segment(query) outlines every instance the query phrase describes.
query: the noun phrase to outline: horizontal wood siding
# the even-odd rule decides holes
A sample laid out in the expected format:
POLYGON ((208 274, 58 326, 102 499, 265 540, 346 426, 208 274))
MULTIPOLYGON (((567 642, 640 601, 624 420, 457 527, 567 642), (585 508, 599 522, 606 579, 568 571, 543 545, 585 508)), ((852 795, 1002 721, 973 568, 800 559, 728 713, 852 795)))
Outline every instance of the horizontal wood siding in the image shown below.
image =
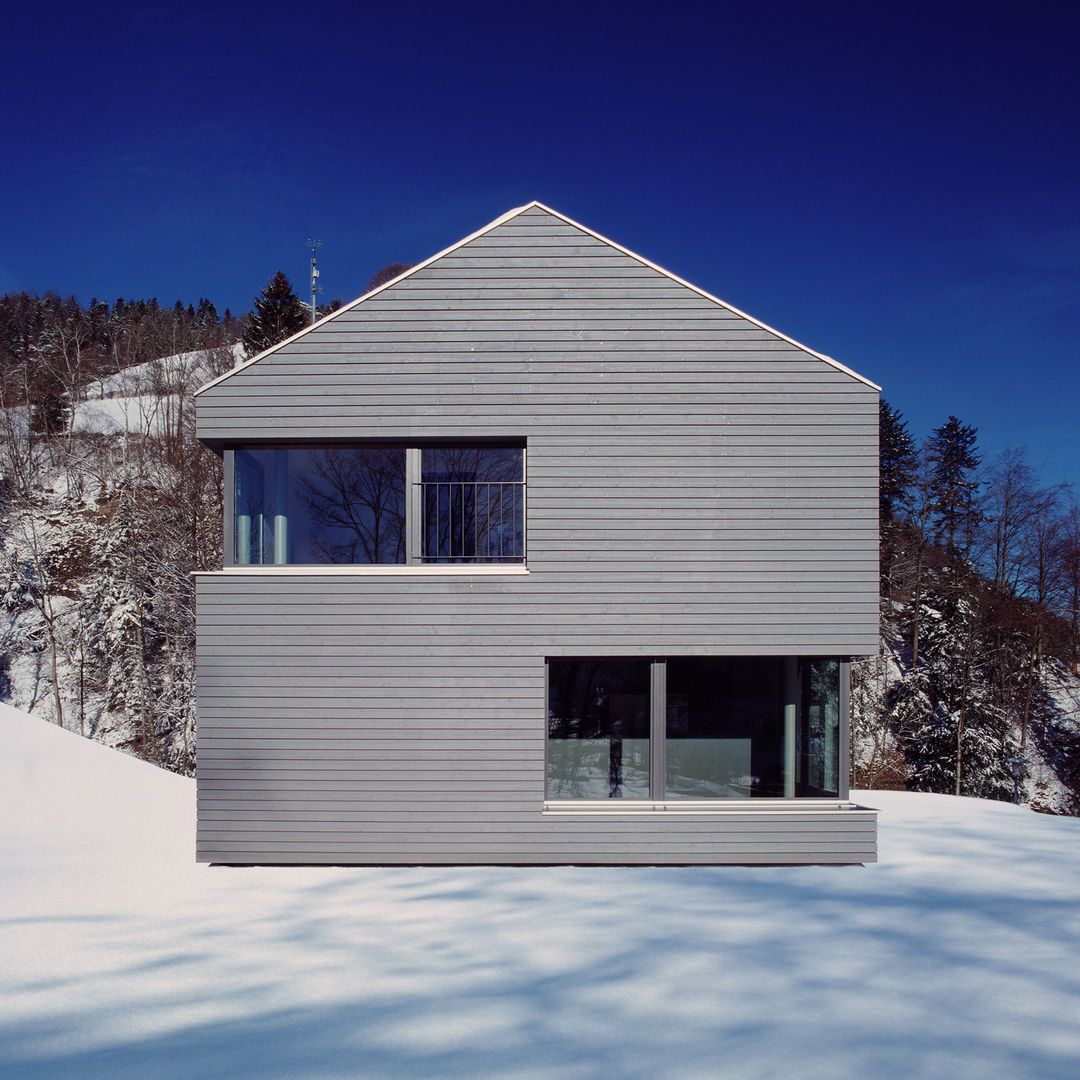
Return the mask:
POLYGON ((874 858, 873 814, 847 810, 712 815, 544 816, 545 655, 853 655, 877 649, 877 393, 858 380, 542 210, 533 208, 199 395, 199 435, 218 446, 250 440, 520 438, 527 440, 528 575, 322 575, 234 571, 199 579, 199 859, 228 862, 860 862, 874 858))
POLYGON ((274 579, 229 574, 204 576, 199 581, 199 859, 221 862, 500 863, 864 862, 875 858, 873 813, 828 810, 699 815, 652 814, 543 815, 545 730, 544 657, 566 647, 554 636, 508 645, 504 619, 521 619, 533 606, 503 582, 480 577, 410 582, 353 578, 274 579), (437 616, 456 612, 457 629, 437 616), (397 612, 384 601, 397 595, 397 612), (345 644, 345 662, 335 652, 345 644))

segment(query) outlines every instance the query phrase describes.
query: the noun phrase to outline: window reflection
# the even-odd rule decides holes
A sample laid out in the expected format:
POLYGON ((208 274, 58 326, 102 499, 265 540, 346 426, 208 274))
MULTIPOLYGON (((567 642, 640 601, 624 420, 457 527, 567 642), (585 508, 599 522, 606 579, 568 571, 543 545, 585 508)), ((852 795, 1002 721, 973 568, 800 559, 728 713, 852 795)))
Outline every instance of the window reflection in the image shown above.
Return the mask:
POLYGON ((235 559, 238 564, 405 563, 405 450, 397 448, 331 448, 249 449, 235 451, 234 523, 235 559))
POLYGON ((428 562, 519 562, 524 560, 524 450, 519 447, 474 447, 424 448, 421 453, 422 489, 422 558, 428 562))
POLYGON ((368 446, 245 448, 234 451, 234 561, 238 564, 397 564, 409 562, 525 562, 525 519, 524 448, 520 446, 446 446, 414 448, 368 446), (415 453, 420 475, 407 477, 407 462, 415 453))
POLYGON ((406 561, 405 540, 405 453, 403 449, 359 448, 346 450, 326 449, 307 452, 304 467, 297 475, 298 500, 306 514, 310 536, 307 551, 311 558, 296 561, 340 563, 402 563, 406 561))
POLYGON ((594 799, 617 797, 665 799, 836 798, 840 793, 841 667, 840 658, 790 657, 670 657, 665 660, 549 659, 547 789, 549 798, 594 799), (650 747, 650 706, 654 691, 662 705, 662 738, 650 747), (650 790, 651 755, 663 777, 663 790, 650 790))
POLYGON ((775 658, 727 657, 670 659, 667 663, 667 695, 665 761, 667 797, 705 798, 783 797, 783 734, 779 661, 775 658))
POLYGON ((839 787, 840 675, 840 664, 836 658, 805 658, 800 665, 798 752, 796 767, 796 794, 804 796, 832 797, 838 795, 839 787))
POLYGON ((550 798, 585 799, 612 798, 649 798, 649 710, 650 664, 646 661, 597 659, 593 660, 553 660, 549 662, 548 745, 547 791, 550 798))

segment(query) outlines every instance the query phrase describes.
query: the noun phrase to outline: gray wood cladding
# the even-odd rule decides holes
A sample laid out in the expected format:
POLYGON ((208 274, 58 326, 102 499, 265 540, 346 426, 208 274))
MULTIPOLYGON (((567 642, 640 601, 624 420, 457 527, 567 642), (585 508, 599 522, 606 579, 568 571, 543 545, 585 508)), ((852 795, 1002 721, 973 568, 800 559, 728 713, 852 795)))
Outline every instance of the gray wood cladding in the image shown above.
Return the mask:
POLYGON ((199 859, 218 862, 493 863, 863 862, 875 858, 874 813, 802 808, 747 814, 544 815, 545 656, 857 655, 877 649, 877 392, 859 380, 540 208, 533 207, 203 392, 198 399, 199 436, 217 448, 255 440, 519 438, 527 439, 528 575, 378 575, 234 571, 200 576, 198 584, 199 859))

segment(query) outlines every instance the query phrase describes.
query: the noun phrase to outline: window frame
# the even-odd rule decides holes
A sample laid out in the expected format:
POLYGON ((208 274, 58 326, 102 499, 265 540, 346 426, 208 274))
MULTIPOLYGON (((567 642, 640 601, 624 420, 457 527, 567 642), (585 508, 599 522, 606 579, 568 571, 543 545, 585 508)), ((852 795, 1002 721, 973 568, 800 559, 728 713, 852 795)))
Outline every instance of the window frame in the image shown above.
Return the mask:
POLYGON ((263 440, 232 441, 222 448, 223 476, 223 569, 230 572, 248 573, 339 574, 403 574, 427 576, 500 573, 528 574, 528 451, 526 438, 456 437, 452 438, 394 438, 263 440), (236 561, 236 453, 247 450, 330 449, 334 448, 395 448, 405 450, 405 562, 399 563, 240 563, 236 561), (479 560, 472 562, 442 562, 425 559, 421 552, 423 519, 421 477, 422 450, 451 447, 483 447, 520 449, 521 453, 521 493, 522 555, 519 559, 479 560))
POLYGON ((731 655, 696 656, 675 654, 647 657, 627 655, 591 656, 577 655, 548 655, 544 657, 544 709, 543 812, 547 814, 650 812, 654 810, 669 812, 706 813, 756 812, 765 809, 846 805, 850 798, 850 656, 778 654, 783 701, 778 715, 786 730, 790 724, 795 737, 784 741, 784 796, 698 799, 666 795, 667 691, 667 664, 669 660, 739 659, 731 655), (650 793, 648 799, 608 798, 569 799, 548 795, 549 773, 551 662, 598 660, 647 660, 650 665, 649 723, 650 793), (802 663, 823 660, 838 661, 837 790, 836 795, 799 795, 795 793, 797 751, 802 711, 802 663))

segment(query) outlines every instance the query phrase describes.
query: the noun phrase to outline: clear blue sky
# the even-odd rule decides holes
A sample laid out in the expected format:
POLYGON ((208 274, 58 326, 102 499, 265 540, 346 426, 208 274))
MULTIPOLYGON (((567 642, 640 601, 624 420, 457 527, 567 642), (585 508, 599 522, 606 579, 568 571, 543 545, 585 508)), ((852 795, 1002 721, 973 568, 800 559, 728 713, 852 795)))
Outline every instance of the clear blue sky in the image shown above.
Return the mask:
POLYGON ((156 296, 163 304, 207 297, 240 313, 279 267, 305 294, 308 236, 319 237, 324 298, 358 296, 375 269, 425 258, 518 204, 537 198, 875 380, 920 437, 953 413, 979 428, 984 455, 1023 444, 1047 481, 1080 480, 1080 4, 1022 3, 609 3, 198 3, 25 5, 6 15, 0 235, 0 291, 54 289, 87 300, 156 296))

